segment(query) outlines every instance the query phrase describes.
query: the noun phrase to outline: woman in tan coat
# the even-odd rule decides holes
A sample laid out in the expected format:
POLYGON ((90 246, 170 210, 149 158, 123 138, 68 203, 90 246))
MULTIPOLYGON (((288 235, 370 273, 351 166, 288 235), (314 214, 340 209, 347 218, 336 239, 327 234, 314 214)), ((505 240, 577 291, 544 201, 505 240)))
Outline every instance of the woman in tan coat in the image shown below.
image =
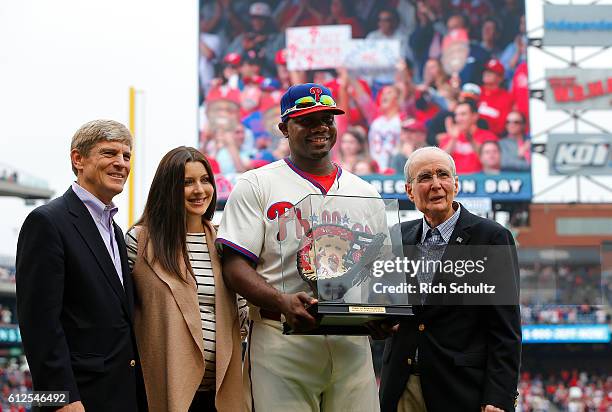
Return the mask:
POLYGON ((216 201, 216 189, 212 170, 206 158, 196 149, 179 146, 165 155, 159 165, 152 183, 142 218, 127 234, 128 256, 132 268, 136 295, 135 301, 134 324, 150 412, 174 412, 201 411, 238 412, 244 410, 241 370, 241 325, 246 321, 246 304, 243 299, 237 303, 236 295, 226 288, 222 278, 220 261, 214 246, 215 230, 211 223, 216 201))

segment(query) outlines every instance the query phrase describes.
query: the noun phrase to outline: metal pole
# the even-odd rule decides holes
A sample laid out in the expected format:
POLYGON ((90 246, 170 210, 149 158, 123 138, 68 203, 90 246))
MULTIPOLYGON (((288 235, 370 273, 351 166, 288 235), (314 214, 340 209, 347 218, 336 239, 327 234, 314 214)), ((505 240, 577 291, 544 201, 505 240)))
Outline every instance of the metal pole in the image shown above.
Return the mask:
MULTIPOLYGON (((134 222, 134 194, 135 190, 134 185, 134 173, 135 159, 134 150, 132 150, 130 161, 131 171, 128 178, 128 227, 132 226, 134 222)), ((129 87, 129 129, 133 139, 132 146, 135 150, 135 103, 136 104, 135 100, 136 91, 134 87, 129 87)))
MULTIPOLYGON (((581 204, 581 179, 579 174, 576 175, 577 202, 581 204)), ((578 125, 579 115, 577 111, 573 111, 572 115, 574 122, 574 129, 575 137, 579 135, 578 125)), ((572 47, 572 61, 574 61, 574 47, 572 47)))

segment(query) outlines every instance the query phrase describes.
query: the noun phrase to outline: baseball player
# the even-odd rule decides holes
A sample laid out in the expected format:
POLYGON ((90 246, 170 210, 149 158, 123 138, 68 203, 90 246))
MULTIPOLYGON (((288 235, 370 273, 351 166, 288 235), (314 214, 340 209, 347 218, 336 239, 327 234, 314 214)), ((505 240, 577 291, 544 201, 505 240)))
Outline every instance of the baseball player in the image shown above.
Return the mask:
MULTIPOLYGON (((287 281, 288 267, 295 271, 291 279, 300 279, 297 274, 295 249, 281 247, 287 234, 279 217, 310 194, 378 197, 376 190, 369 184, 333 163, 329 154, 336 141, 337 133, 334 116, 344 113, 335 103, 329 89, 321 85, 309 83, 291 86, 281 98, 281 121, 279 128, 288 140, 291 153, 290 157, 244 173, 238 180, 226 204, 217 240, 223 247, 223 274, 228 286, 249 300, 251 321, 243 373, 249 411, 352 411, 379 412, 379 405, 368 337, 282 335, 282 318, 296 330, 307 330, 316 326, 316 320, 306 311, 305 306, 316 303, 304 290, 304 283, 287 281)), ((339 215, 337 211, 329 210, 330 216, 339 215)))

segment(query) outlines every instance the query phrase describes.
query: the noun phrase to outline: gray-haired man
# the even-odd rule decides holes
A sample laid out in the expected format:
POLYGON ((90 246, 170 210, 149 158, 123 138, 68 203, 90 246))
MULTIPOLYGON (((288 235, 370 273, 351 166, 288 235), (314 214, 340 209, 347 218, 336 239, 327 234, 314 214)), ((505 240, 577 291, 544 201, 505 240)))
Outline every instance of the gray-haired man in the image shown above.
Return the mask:
POLYGON ((18 315, 25 353, 31 370, 34 391, 68 391, 68 397, 61 411, 146 411, 146 401, 132 324, 133 288, 127 264, 126 249, 122 232, 112 219, 117 210, 111 199, 122 191, 130 170, 131 135, 124 125, 110 120, 97 120, 84 124, 73 137, 70 154, 72 169, 77 178, 64 195, 31 212, 22 226, 18 241, 16 266, 18 315))

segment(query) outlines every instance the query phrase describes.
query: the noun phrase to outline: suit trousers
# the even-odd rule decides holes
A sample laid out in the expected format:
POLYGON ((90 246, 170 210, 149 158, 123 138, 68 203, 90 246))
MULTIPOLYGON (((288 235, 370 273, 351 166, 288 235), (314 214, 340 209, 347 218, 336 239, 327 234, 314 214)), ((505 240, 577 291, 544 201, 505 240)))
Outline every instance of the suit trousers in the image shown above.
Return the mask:
POLYGON ((427 412, 425 403, 422 392, 420 379, 419 375, 410 374, 410 376, 405 389, 398 403, 397 412, 427 412))

